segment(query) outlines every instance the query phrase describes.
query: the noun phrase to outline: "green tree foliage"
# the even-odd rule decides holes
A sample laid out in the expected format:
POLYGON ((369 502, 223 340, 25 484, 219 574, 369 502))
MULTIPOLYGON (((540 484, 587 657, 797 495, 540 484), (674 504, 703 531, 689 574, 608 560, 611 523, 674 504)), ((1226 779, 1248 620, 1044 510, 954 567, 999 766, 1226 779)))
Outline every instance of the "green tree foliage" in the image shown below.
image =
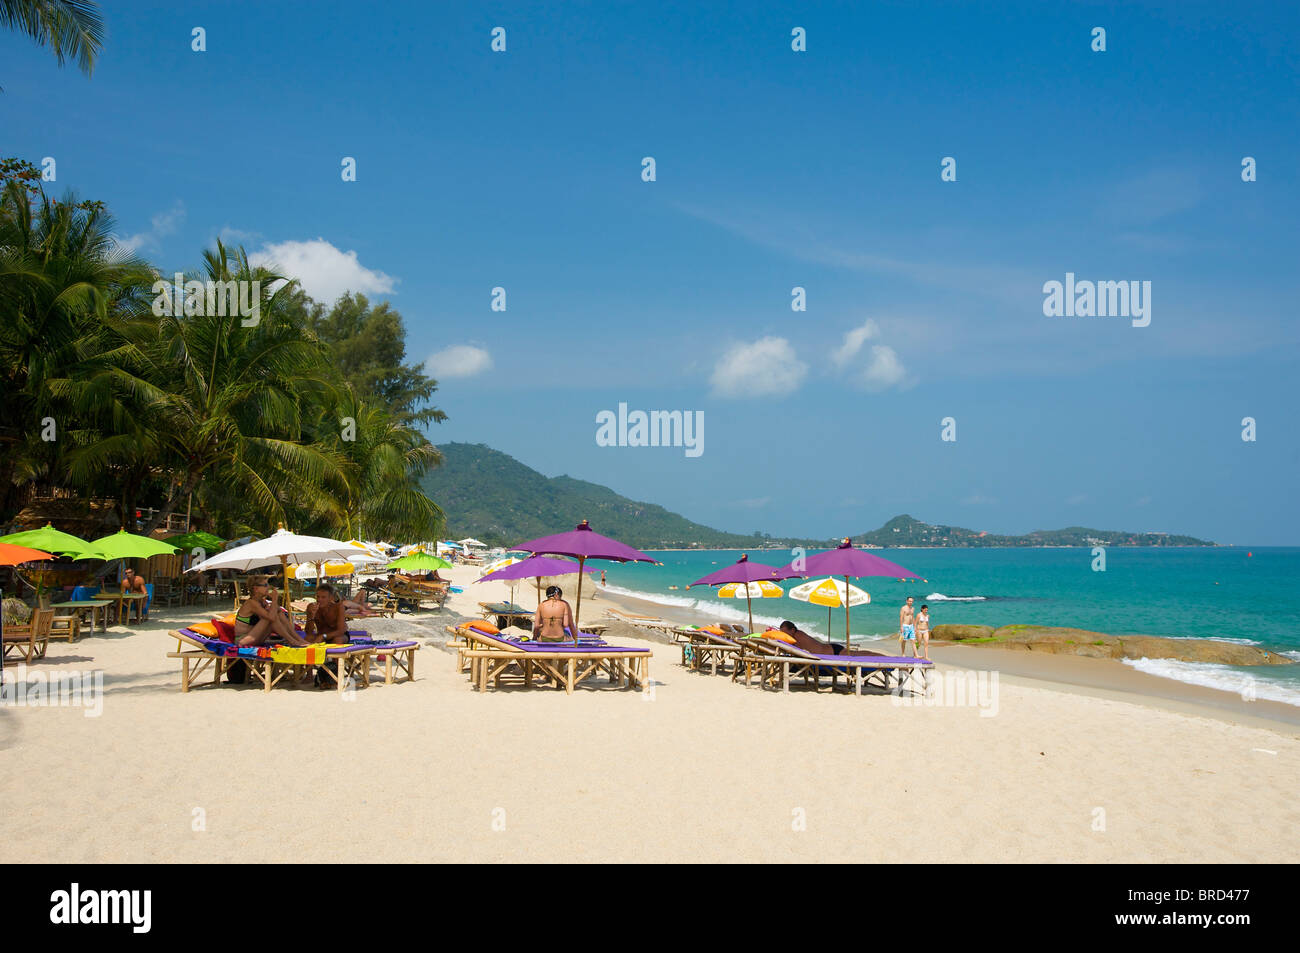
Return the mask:
POLYGON ((0 395, 5 407, 0 433, 0 521, 11 520, 33 480, 117 499, 125 518, 139 505, 158 509, 144 530, 157 526, 179 508, 192 506, 200 524, 225 535, 271 532, 277 523, 316 534, 433 538, 442 531, 443 513, 418 489, 418 479, 440 459, 419 426, 446 416, 428 404, 437 383, 402 362, 405 340, 400 315, 386 305, 373 308, 360 296, 346 296, 328 313, 282 275, 251 265, 245 252, 220 243, 204 252, 202 265, 178 290, 112 240, 112 222, 100 204, 47 198, 27 163, 7 159, 0 167, 7 179, 0 194, 0 395), (256 320, 233 308, 216 308, 205 290, 218 281, 257 290, 256 320), (58 439, 41 440, 41 420, 54 419, 58 439), (382 331, 380 345, 369 348, 367 338, 382 331))
POLYGON ((53 52, 60 67, 69 59, 75 60, 80 70, 88 76, 92 73, 98 55, 102 49, 105 32, 104 24, 97 5, 87 0, 0 0, 0 27, 24 34, 53 52))

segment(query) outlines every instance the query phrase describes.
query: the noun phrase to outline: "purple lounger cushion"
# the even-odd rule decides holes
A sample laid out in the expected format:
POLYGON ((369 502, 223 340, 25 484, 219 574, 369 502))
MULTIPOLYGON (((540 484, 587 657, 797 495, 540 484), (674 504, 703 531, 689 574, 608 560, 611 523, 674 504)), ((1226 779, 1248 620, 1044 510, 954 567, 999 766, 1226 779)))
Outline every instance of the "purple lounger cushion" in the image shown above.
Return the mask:
MULTIPOLYGON (((842 663, 870 662, 885 664, 896 664, 900 663, 926 665, 932 665, 934 661, 904 657, 893 657, 874 655, 833 655, 817 654, 814 658, 833 663, 837 662, 842 663)), ((803 656, 794 656, 799 659, 803 656)))
POLYGON ((557 642, 551 643, 531 642, 512 643, 513 646, 529 651, 543 652, 550 651, 559 651, 584 653, 629 652, 641 654, 648 654, 652 651, 647 648, 637 648, 603 645, 597 646, 580 644, 575 646, 570 642, 557 642))
POLYGON ((354 647, 371 647, 381 649, 393 649, 393 650, 410 648, 418 645, 418 641, 379 641, 366 638, 366 639, 352 638, 349 644, 354 647))

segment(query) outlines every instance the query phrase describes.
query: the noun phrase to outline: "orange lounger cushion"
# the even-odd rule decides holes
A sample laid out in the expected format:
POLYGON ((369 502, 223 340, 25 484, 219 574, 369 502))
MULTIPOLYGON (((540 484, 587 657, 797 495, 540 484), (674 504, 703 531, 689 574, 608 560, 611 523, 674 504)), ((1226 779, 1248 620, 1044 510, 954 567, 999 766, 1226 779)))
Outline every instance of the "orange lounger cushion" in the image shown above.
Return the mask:
POLYGON ((476 620, 464 623, 463 622, 462 627, 476 630, 484 634, 493 635, 500 634, 500 629, 491 623, 484 620, 476 620))

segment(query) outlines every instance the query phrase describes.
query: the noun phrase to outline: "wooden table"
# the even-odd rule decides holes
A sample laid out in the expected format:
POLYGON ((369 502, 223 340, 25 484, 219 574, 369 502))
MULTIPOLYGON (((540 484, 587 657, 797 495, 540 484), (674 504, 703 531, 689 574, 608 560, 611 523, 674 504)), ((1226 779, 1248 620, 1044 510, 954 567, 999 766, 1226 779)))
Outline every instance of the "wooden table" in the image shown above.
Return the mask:
POLYGON ((115 616, 115 624, 121 624, 124 611, 126 615, 126 624, 130 624, 132 607, 134 608, 137 622, 143 619, 144 602, 147 598, 147 594, 139 593, 101 592, 97 594, 102 598, 116 603, 115 616))
POLYGON ((112 599, 94 599, 88 600, 68 601, 50 604, 52 608, 69 609, 79 612, 88 610, 91 618, 91 626, 92 632, 98 622, 100 631, 106 631, 107 619, 108 614, 107 607, 113 604, 112 599))

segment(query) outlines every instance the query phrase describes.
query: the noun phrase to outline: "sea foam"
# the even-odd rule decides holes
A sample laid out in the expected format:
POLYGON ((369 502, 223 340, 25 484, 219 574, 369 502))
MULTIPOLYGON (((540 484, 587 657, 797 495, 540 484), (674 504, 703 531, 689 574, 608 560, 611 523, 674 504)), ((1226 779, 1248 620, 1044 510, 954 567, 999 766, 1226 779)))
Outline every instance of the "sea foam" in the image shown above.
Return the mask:
POLYGON ((950 596, 936 592, 925 597, 927 602, 970 602, 987 601, 987 596, 950 596))
POLYGON ((1174 659, 1122 659, 1125 664, 1145 673, 1203 687, 1240 694, 1251 691, 1256 699, 1276 701, 1300 707, 1300 684, 1288 684, 1269 678, 1253 676, 1239 668, 1218 664, 1185 662, 1174 659))

